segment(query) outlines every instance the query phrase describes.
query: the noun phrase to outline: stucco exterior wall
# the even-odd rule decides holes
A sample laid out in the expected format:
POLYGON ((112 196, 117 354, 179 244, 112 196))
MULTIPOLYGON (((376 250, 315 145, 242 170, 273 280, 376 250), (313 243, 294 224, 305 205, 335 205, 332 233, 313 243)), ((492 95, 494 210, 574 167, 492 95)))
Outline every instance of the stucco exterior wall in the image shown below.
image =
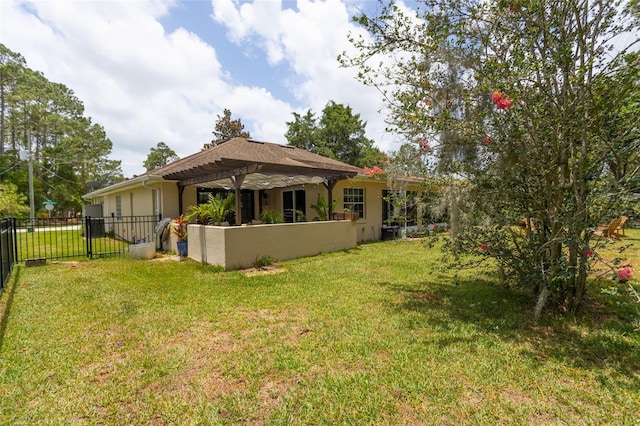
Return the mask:
POLYGON ((160 189, 161 187, 161 211, 162 217, 168 217, 175 218, 179 216, 178 188, 176 182, 166 182, 161 184, 160 189))
MULTIPOLYGON (((163 217, 175 218, 179 216, 179 193, 176 182, 166 182, 152 181, 123 188, 119 191, 103 196, 94 198, 92 202, 96 204, 103 203, 103 214, 107 216, 116 215, 116 194, 121 196, 121 212, 122 216, 139 215, 154 215, 161 213, 163 217)), ((386 180, 375 180, 368 178, 356 178, 339 181, 333 189, 332 196, 338 202, 333 212, 345 212, 344 188, 362 188, 364 192, 364 218, 355 221, 357 242, 381 239, 382 228, 383 206, 382 194, 384 189, 389 189, 386 180)), ((292 190, 305 190, 306 219, 308 223, 318 219, 316 212, 310 207, 317 202, 318 193, 327 199, 327 190, 323 184, 307 184, 284 188, 278 188, 265 191, 267 197, 262 200, 262 209, 271 209, 283 213, 283 191, 292 190)), ((182 197, 182 212, 187 213, 189 206, 196 205, 197 193, 195 185, 185 188, 182 197)), ((259 198, 256 190, 255 217, 259 219, 259 198)), ((419 190, 419 184, 408 185, 407 190, 419 190)))
POLYGON ((309 222, 269 225, 259 225, 236 227, 226 227, 195 225, 188 225, 189 241, 189 257, 195 260, 223 267, 227 270, 251 267, 260 257, 269 256, 277 261, 314 255, 324 252, 332 252, 357 247, 357 230, 352 221, 331 221, 329 222, 309 222))

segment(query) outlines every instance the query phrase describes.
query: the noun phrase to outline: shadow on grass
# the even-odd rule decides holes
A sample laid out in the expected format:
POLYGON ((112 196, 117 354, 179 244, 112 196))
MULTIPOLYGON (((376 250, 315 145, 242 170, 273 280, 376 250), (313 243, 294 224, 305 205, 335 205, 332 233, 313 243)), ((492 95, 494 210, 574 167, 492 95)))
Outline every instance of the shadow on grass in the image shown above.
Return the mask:
POLYGON ((6 302, 5 302, 0 320, 0 352, 2 349, 8 321, 13 303, 14 297, 21 273, 22 268, 17 266, 13 270, 10 279, 12 282, 10 287, 3 290, 8 293, 6 302))
MULTIPOLYGON (((640 365, 640 339, 635 331, 621 330, 620 324, 613 321, 604 321, 599 317, 603 312, 596 312, 588 305, 576 315, 563 315, 547 311, 537 325, 533 320, 533 308, 535 301, 531 294, 517 289, 507 289, 489 281, 477 280, 463 280, 457 285, 443 283, 421 282, 411 286, 395 283, 384 282, 378 284, 398 295, 391 307, 399 312, 412 312, 406 321, 406 328, 428 327, 441 332, 446 336, 436 341, 441 346, 482 338, 474 332, 516 344, 529 343, 521 349, 520 354, 534 364, 544 364, 548 359, 552 358, 572 368, 606 371, 613 371, 623 376, 619 381, 606 374, 605 381, 615 380, 619 386, 640 387, 636 368, 640 365)), ((609 318, 616 316, 616 312, 607 312, 609 318)))

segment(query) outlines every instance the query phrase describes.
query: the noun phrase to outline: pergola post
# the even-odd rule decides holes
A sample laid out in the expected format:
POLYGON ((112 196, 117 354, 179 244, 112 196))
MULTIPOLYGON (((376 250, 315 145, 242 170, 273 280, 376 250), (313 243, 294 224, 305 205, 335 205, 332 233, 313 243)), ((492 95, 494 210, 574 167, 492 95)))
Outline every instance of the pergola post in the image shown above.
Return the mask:
POLYGON ((338 181, 338 179, 332 178, 328 178, 327 180, 323 182, 324 186, 327 188, 328 194, 328 220, 332 220, 333 214, 333 206, 332 193, 333 189, 338 181))
POLYGON ((242 225, 241 208, 241 187, 244 181, 246 175, 238 175, 230 177, 230 179, 233 185, 235 190, 236 212, 235 216, 236 218, 236 226, 242 225))
POLYGON ((178 205, 179 215, 183 215, 183 195, 185 187, 178 182, 177 184, 178 188, 178 205))

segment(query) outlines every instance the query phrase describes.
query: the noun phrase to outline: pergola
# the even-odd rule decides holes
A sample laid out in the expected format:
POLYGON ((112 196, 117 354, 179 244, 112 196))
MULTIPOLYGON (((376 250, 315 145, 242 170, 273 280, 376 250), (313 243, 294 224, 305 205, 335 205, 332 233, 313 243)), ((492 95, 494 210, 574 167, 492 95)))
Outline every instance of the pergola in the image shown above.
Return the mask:
MULTIPOLYGON (((212 188, 234 189, 236 193, 236 211, 240 211, 240 189, 260 190, 286 187, 308 183, 317 184, 321 183, 327 188, 329 201, 332 199, 332 191, 338 181, 356 176, 360 170, 356 167, 294 147, 252 140, 244 138, 234 138, 150 172, 167 180, 177 180, 179 195, 179 212, 183 213, 182 197, 185 187, 194 185, 212 188)), ((236 224, 241 225, 241 215, 237 214, 236 224)), ((329 202, 329 217, 332 217, 332 206, 329 202)))

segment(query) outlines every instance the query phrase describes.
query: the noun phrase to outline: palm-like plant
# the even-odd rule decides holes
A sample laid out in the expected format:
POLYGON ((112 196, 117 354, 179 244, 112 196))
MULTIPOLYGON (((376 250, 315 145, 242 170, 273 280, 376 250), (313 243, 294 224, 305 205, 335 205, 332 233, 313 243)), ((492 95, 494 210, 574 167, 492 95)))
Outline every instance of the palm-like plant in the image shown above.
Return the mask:
MULTIPOLYGON (((329 220, 329 205, 326 199, 320 194, 318 194, 317 203, 309 207, 315 210, 318 216, 319 220, 325 221, 329 220)), ((336 209, 335 208, 337 204, 337 200, 333 199, 332 202, 332 209, 336 209)))
POLYGON ((267 224, 273 224, 284 223, 284 219, 281 213, 277 211, 270 209, 264 209, 260 217, 263 222, 267 224))
POLYGON ((187 215, 188 221, 195 217, 196 217, 199 223, 206 224, 214 224, 224 222, 228 214, 235 211, 235 196, 232 194, 224 197, 219 193, 215 195, 209 194, 207 202, 196 206, 190 206, 187 211, 187 215))

